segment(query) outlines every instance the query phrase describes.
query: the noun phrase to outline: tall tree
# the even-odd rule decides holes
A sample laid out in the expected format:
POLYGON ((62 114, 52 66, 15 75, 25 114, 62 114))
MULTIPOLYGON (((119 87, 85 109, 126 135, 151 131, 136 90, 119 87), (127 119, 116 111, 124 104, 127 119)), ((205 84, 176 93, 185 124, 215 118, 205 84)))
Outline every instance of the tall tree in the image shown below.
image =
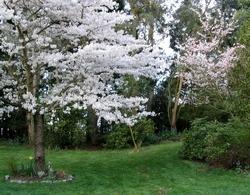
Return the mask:
POLYGON ((178 51, 180 50, 180 46, 184 43, 189 36, 194 36, 197 31, 199 30, 201 25, 199 17, 195 10, 199 9, 199 4, 197 1, 189 0, 184 0, 181 4, 179 8, 177 9, 173 15, 173 19, 170 23, 170 29, 169 33, 170 37, 170 46, 174 51, 178 51))
POLYGON ((113 0, 93 0, 89 1, 67 0, 33 0, 29 1, 9 0, 0 0, 1 26, 1 42, 0 49, 7 54, 8 59, 2 59, 0 69, 0 88, 4 94, 0 102, 0 113, 9 113, 20 108, 24 108, 32 120, 29 120, 29 126, 33 129, 34 135, 35 158, 36 166, 39 171, 44 171, 45 165, 44 138, 44 114, 54 112, 62 108, 66 112, 70 112, 71 108, 78 109, 86 109, 89 105, 94 109, 99 117, 110 121, 121 122, 132 126, 137 119, 150 113, 146 112, 143 105, 148 100, 140 97, 127 98, 118 95, 110 83, 121 83, 122 77, 116 78, 113 74, 125 75, 129 74, 140 76, 155 77, 157 72, 155 67, 160 66, 163 62, 157 58, 158 52, 150 48, 143 42, 121 32, 116 32, 113 27, 117 24, 132 19, 128 15, 117 12, 110 12, 114 5, 113 0), (129 117, 123 109, 133 109, 137 111, 135 115, 129 117), (154 63, 154 67, 149 65, 154 63))
MULTIPOLYGON (((170 37, 170 47, 177 53, 181 53, 181 47, 190 36, 195 36, 197 32, 201 28, 201 24, 199 15, 196 10, 200 10, 200 2, 196 0, 184 0, 181 4, 179 8, 177 9, 173 15, 173 18, 169 25, 170 25, 170 29, 169 33, 170 37)), ((170 74, 166 81, 167 84, 165 92, 167 100, 166 104, 167 108, 167 114, 169 123, 172 131, 177 131, 177 122, 181 108, 179 100, 183 98, 185 93, 184 90, 184 86, 183 79, 179 77, 176 77, 176 73, 178 70, 178 65, 174 61, 170 69, 170 74)))
POLYGON ((155 40, 154 36, 156 32, 162 32, 166 24, 164 16, 167 12, 167 8, 162 5, 162 1, 160 0, 128 0, 128 2, 130 6, 130 11, 134 17, 133 20, 129 21, 126 25, 126 27, 127 31, 137 38, 142 37, 151 45, 155 45, 155 40))
POLYGON ((250 116, 250 108, 249 101, 250 93, 249 89, 250 81, 250 27, 250 2, 247 0, 242 0, 238 2, 240 7, 236 14, 236 18, 238 22, 239 27, 236 33, 237 41, 246 47, 240 51, 238 55, 239 59, 236 65, 230 73, 229 82, 229 86, 230 92, 229 97, 226 102, 227 110, 235 116, 239 117, 244 120, 249 120, 250 116))

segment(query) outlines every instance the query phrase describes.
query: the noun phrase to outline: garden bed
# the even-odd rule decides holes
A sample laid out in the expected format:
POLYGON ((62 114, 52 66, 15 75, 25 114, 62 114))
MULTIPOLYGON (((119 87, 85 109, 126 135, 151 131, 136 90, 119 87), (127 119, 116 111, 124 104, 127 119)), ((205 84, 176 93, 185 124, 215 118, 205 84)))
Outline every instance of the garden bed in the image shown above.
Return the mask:
POLYGON ((4 179, 5 179, 6 182, 22 184, 37 183, 60 183, 69 182, 73 181, 74 177, 72 175, 68 175, 60 178, 61 177, 55 178, 51 178, 47 177, 41 178, 37 177, 19 176, 12 176, 6 175, 4 179))

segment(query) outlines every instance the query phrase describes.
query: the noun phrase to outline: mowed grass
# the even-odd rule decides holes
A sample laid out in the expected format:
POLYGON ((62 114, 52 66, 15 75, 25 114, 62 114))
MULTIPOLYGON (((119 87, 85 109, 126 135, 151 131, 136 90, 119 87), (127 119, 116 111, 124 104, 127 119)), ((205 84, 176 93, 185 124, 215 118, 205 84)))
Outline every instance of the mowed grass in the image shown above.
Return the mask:
MULTIPOLYGON (((49 184, 13 184, 6 182, 2 179, 0 181, 0 195, 12 194, 23 195, 38 195, 42 194, 47 195, 65 195, 91 194, 110 195, 129 194, 133 195, 148 194, 175 194, 179 195, 184 194, 190 195, 197 194, 225 195, 250 194, 250 176, 247 174, 239 174, 234 171, 228 171, 220 169, 212 169, 203 164, 183 160, 178 157, 178 151, 182 143, 167 143, 156 145, 143 148, 138 154, 130 150, 112 151, 107 150, 99 151, 52 151, 54 150, 47 151, 47 160, 52 161, 55 168, 64 170, 69 173, 75 175, 75 180, 71 183, 49 184)), ((26 159, 32 154, 32 150, 25 147, 16 146, 12 146, 0 143, 0 176, 3 178, 8 172, 6 162, 13 157, 22 160, 26 159)))

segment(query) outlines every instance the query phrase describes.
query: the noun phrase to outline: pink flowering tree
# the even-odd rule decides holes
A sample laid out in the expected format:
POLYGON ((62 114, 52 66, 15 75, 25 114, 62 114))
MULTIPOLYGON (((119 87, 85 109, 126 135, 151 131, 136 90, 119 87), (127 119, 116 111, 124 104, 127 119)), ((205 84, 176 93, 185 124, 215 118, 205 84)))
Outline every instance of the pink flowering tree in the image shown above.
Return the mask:
POLYGON ((38 170, 43 171, 45 167, 44 136, 44 116, 49 113, 55 113, 59 108, 69 113, 71 109, 85 109, 90 106, 95 110, 99 118, 103 118, 110 122, 123 123, 132 126, 139 118, 152 114, 144 109, 147 99, 139 97, 126 98, 117 94, 113 86, 122 84, 122 75, 144 76, 154 78, 156 77, 158 67, 162 66, 163 62, 159 57, 159 51, 148 46, 141 40, 137 40, 121 31, 116 31, 116 25, 131 19, 129 15, 119 12, 111 11, 115 5, 112 0, 32 0, 28 1, 12 0, 0 0, 0 49, 5 55, 0 62, 0 89, 3 94, 0 98, 0 116, 7 115, 16 110, 21 109, 26 110, 30 141, 34 144, 36 165, 38 170), (133 115, 129 115, 123 110, 134 110, 133 115))
POLYGON ((234 65, 234 63, 237 58, 237 49, 242 46, 236 44, 230 47, 228 46, 224 47, 223 45, 225 40, 235 29, 235 21, 226 22, 223 20, 212 19, 207 13, 202 14, 196 13, 200 15, 201 29, 195 37, 189 37, 181 47, 180 53, 176 62, 178 69, 176 76, 178 79, 177 91, 171 114, 171 127, 176 130, 176 123, 178 112, 180 108, 180 100, 184 103, 190 102, 198 104, 199 103, 209 103, 210 95, 200 95, 204 91, 212 93, 218 97, 228 94, 228 78, 227 80, 228 73, 234 65), (187 90, 184 96, 181 96, 184 86, 187 90))
POLYGON ((182 49, 182 53, 183 52, 178 60, 178 64, 180 65, 180 69, 178 73, 183 79, 186 84, 191 84, 195 87, 200 88, 212 88, 217 89, 221 92, 225 92, 227 85, 227 75, 229 71, 234 65, 234 63, 237 58, 236 52, 240 45, 235 45, 231 47, 227 46, 225 49, 222 45, 227 35, 229 35, 234 29, 234 22, 228 24, 221 21, 214 21, 214 24, 210 24, 209 21, 202 21, 202 29, 203 31, 198 34, 198 37, 188 39, 182 49))

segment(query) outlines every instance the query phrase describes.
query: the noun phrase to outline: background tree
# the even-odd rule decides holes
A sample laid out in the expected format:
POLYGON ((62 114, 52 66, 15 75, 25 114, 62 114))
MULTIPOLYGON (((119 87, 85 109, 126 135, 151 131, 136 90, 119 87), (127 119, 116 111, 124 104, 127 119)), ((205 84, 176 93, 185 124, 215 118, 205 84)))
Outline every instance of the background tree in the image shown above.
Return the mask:
POLYGON ((239 24, 238 32, 237 30, 236 34, 236 38, 238 42, 246 47, 238 52, 238 57, 239 59, 236 65, 230 73, 229 76, 229 85, 230 93, 228 98, 225 104, 225 108, 234 116, 240 117, 242 119, 248 119, 250 114, 249 99, 250 95, 248 90, 250 82, 249 78, 250 74, 250 66, 249 61, 250 52, 249 54, 250 48, 250 34, 249 36, 250 28, 250 5, 249 1, 242 0, 239 3, 240 8, 237 12, 236 18, 239 24))
POLYGON ((177 52, 180 50, 180 46, 185 42, 187 38, 191 36, 195 36, 196 32, 200 29, 201 24, 200 22, 199 15, 194 10, 200 9, 199 8, 199 1, 188 0, 184 0, 181 4, 179 8, 177 9, 173 15, 173 19, 170 23, 170 29, 169 33, 170 37, 170 46, 173 50, 177 52))
POLYGON ((126 24, 126 30, 131 34, 135 36, 133 37, 139 38, 140 36, 147 40, 150 45, 154 45, 155 43, 155 37, 154 37, 156 32, 160 32, 160 33, 164 31, 165 23, 164 15, 167 14, 167 8, 162 5, 163 2, 159 0, 128 0, 129 6, 130 4, 130 9, 129 11, 134 15, 134 19, 130 21, 126 24))
MULTIPOLYGON (((180 53, 181 45, 191 36, 195 36, 197 32, 201 27, 200 16, 195 10, 201 10, 200 7, 199 1, 184 0, 181 4, 179 8, 177 9, 173 15, 173 18, 169 25, 170 27, 169 36, 170 34, 170 46, 176 53, 180 53), (192 18, 192 20, 189 19, 192 18)), ((174 61, 171 66, 169 75, 165 82, 166 82, 165 95, 167 100, 165 104, 167 108, 167 117, 172 131, 177 132, 177 121, 179 118, 181 108, 180 104, 180 100, 184 98, 186 90, 183 89, 188 86, 184 86, 183 78, 176 77, 176 74, 178 65, 174 61)))
POLYGON ((214 14, 214 18, 215 17, 219 15, 222 15, 219 17, 221 17, 225 20, 227 20, 233 17, 233 16, 235 12, 235 11, 239 9, 239 1, 237 0, 216 0, 215 7, 213 10, 214 14), (219 12, 214 10, 217 10, 215 9, 220 10, 219 12))

